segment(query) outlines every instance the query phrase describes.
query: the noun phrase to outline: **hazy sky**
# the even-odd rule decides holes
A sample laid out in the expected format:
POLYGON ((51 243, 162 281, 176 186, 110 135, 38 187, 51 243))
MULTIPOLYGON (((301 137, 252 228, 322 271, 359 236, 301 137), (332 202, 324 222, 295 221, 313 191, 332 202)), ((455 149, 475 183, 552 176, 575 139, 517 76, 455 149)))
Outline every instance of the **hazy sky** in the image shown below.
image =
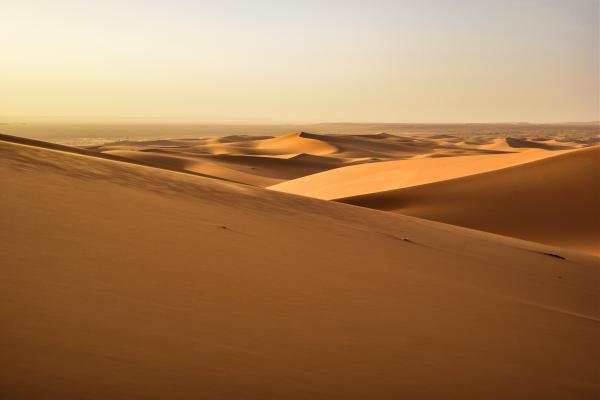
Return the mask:
POLYGON ((362 1, 342 0, 238 0, 199 1, 185 0, 100 0, 0 0, 0 116, 18 117, 39 116, 109 120, 133 118, 169 121, 228 122, 319 122, 323 121, 408 122, 586 121, 599 119, 599 0, 463 0, 366 0, 362 1))

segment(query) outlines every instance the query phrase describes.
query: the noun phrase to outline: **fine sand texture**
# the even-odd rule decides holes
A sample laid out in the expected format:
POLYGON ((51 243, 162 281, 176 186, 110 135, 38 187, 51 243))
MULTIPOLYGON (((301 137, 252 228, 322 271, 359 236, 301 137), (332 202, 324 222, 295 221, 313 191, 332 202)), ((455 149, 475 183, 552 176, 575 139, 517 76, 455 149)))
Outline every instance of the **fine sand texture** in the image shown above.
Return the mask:
MULTIPOLYGON (((598 258, 581 253, 387 212, 289 194, 55 148, 34 144, 0 142, 0 265, 0 343, 3 362, 0 367, 0 398, 12 399, 590 399, 600 397, 599 372, 598 258)), ((494 197, 524 204, 517 217, 526 218, 536 199, 551 200, 551 196, 580 196, 573 190, 590 178, 581 176, 597 149, 568 153, 501 170, 431 184, 459 185, 455 195, 468 196, 468 187, 483 187, 484 204, 494 197), (535 178, 538 163, 548 163, 549 176, 535 178), (477 182, 487 174, 493 189, 477 182), (508 194, 502 191, 510 182, 519 186, 508 194)), ((271 153, 298 149, 283 140, 268 142, 271 153)), ((548 220, 561 225, 584 211, 567 209, 571 214, 552 215, 548 220)), ((307 143, 319 157, 332 157, 325 147, 307 143)), ((451 196, 435 204, 456 204, 451 196)), ((429 203, 419 200, 414 203, 426 210, 429 203)), ((558 212, 542 201, 536 206, 558 212)))

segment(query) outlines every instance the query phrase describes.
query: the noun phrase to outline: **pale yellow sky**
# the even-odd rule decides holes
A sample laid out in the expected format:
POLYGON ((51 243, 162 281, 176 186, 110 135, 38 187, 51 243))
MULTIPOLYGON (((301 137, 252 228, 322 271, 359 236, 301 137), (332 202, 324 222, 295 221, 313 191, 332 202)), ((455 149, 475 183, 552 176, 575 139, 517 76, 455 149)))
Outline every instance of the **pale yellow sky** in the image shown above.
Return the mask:
POLYGON ((325 121, 374 122, 491 122, 514 121, 545 122, 599 120, 599 79, 598 4, 597 0, 475 1, 350 1, 323 0, 317 1, 220 1, 148 0, 142 1, 0 0, 0 55, 0 120, 39 117, 55 120, 259 123, 305 123, 325 121))

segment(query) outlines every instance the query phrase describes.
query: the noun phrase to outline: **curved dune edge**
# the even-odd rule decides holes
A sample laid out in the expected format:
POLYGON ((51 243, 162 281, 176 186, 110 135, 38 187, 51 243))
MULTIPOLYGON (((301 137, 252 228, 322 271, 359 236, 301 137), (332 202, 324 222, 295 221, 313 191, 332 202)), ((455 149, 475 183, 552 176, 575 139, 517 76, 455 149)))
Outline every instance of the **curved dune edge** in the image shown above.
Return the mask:
POLYGON ((566 152, 559 155, 499 170, 438 182, 394 190, 336 199, 341 202, 394 212, 553 245, 600 255, 600 217, 597 212, 597 207, 600 202, 600 146, 566 152))
POLYGON ((291 179, 320 172, 343 164, 339 160, 327 157, 298 154, 288 158, 278 158, 266 156, 224 155, 202 155, 171 151, 163 149, 149 149, 144 151, 136 150, 111 150, 103 151, 102 154, 109 154, 128 159, 150 164, 160 168, 171 169, 214 176, 237 182, 264 187, 270 186, 291 179))
POLYGON ((600 392, 597 382, 597 259, 574 252, 394 214, 285 194, 237 184, 65 152, 0 142, 0 207, 4 229, 0 230, 0 324, 0 340, 7 363, 0 365, 2 393, 9 398, 149 398, 344 399, 435 398, 541 399, 596 398, 600 392))
POLYGON ((422 158, 403 160, 386 161, 382 162, 347 166, 307 176, 277 184, 268 188, 273 190, 328 200, 415 186, 481 173, 522 164, 565 153, 565 151, 549 151, 537 149, 528 149, 520 152, 501 154, 475 155, 438 158, 422 158))
POLYGON ((161 163, 161 165, 157 165, 152 161, 141 158, 123 157, 117 154, 111 154, 108 152, 97 152, 81 148, 46 142, 33 139, 24 138, 0 133, 0 142, 11 143, 22 145, 31 146, 68 153, 82 155, 114 161, 140 165, 148 167, 156 168, 195 175, 215 179, 240 183, 245 182, 234 181, 223 177, 182 169, 176 162, 166 163, 161 163))
POLYGON ((258 142, 257 147, 258 149, 267 150, 274 150, 281 154, 307 153, 314 155, 328 155, 338 152, 339 149, 335 146, 322 140, 319 140, 318 135, 312 135, 304 132, 300 132, 261 141, 258 142))

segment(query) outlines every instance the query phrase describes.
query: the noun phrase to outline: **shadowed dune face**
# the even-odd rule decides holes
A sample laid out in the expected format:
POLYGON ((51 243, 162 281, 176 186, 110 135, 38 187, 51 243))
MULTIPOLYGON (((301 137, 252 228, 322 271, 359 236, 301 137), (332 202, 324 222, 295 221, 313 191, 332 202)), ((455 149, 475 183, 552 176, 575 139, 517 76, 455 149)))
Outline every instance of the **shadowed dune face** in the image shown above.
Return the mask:
POLYGON ((0 368, 0 389, 7 398, 189 399, 204 398, 284 399, 447 398, 597 399, 598 324, 596 259, 578 253, 394 214, 99 158, 0 142, 0 214, 3 228, 0 232, 0 324, 0 345, 6 361, 0 368))
POLYGON ((547 150, 559 150, 572 149, 573 147, 562 145, 555 145, 547 143, 550 140, 545 138, 538 139, 538 141, 527 140, 518 138, 509 137, 505 139, 509 146, 515 148, 539 148, 547 150))
POLYGON ((600 215, 597 211, 600 198, 600 146, 587 149, 582 149, 524 164, 494 171, 405 188, 337 199, 343 202, 395 212, 501 234, 578 250, 600 255, 600 215))
POLYGON ((161 168, 167 168, 187 172, 196 172, 237 182, 258 186, 267 186, 291 179, 319 172, 342 165, 338 160, 318 157, 306 158, 296 156, 289 159, 266 157, 256 157, 240 155, 213 155, 209 156, 190 154, 180 151, 171 151, 163 149, 146 149, 141 151, 127 150, 109 150, 101 153, 115 155, 127 159, 140 161, 161 168))

